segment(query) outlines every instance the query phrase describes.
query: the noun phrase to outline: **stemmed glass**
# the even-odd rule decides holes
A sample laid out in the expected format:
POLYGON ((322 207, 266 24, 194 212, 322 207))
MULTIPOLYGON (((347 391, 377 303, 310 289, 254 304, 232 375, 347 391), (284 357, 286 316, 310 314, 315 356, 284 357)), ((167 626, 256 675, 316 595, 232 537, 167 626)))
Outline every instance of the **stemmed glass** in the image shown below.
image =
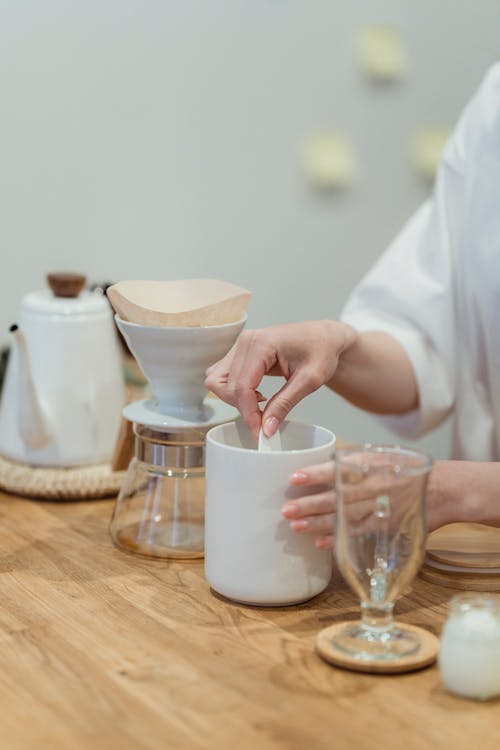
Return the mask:
POLYGON ((335 551, 338 565, 345 580, 358 595, 361 602, 361 621, 349 623, 333 637, 332 646, 356 659, 371 661, 396 659, 416 653, 421 645, 415 632, 393 622, 394 603, 416 574, 424 557, 426 534, 425 491, 432 461, 428 456, 417 451, 396 446, 366 444, 344 447, 336 451, 335 467, 337 503, 335 551))

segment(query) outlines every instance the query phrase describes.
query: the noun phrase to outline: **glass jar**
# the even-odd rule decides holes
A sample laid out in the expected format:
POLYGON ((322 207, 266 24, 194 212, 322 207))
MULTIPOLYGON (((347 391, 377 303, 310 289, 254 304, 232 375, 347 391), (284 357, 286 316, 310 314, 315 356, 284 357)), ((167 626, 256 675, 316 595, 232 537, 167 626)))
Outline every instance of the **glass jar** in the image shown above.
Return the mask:
POLYGON ((168 429, 162 430, 135 423, 135 455, 130 464, 114 509, 110 525, 110 533, 115 544, 124 550, 149 557, 174 559, 201 558, 204 554, 205 454, 205 437, 207 429, 178 428, 174 431, 168 429))
POLYGON ((439 657, 439 665, 444 684, 452 692, 462 696, 485 700, 500 694, 500 596, 487 594, 466 593, 451 598, 448 618, 443 629, 439 657))

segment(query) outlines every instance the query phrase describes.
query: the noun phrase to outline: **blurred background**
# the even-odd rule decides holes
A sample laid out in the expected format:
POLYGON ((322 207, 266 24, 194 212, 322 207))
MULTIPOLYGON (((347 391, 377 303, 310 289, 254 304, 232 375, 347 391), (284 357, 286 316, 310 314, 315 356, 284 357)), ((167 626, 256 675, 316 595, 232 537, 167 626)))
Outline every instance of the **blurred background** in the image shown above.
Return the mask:
MULTIPOLYGON (((219 277, 250 289, 254 294, 249 310, 249 327, 337 316, 349 292, 432 188, 432 170, 441 142, 497 54, 500 9, 496 0, 422 0, 412 3, 399 0, 352 0, 346 3, 319 0, 0 0, 0 87, 1 93, 0 246, 1 250, 0 343, 8 343, 8 327, 16 318, 22 294, 43 286, 47 270, 80 270, 92 281, 137 278, 219 277)), ((378 423, 323 389, 297 407, 296 416, 328 426, 347 439, 392 439, 378 423)), ((437 456, 448 455, 447 426, 418 442, 437 456)))

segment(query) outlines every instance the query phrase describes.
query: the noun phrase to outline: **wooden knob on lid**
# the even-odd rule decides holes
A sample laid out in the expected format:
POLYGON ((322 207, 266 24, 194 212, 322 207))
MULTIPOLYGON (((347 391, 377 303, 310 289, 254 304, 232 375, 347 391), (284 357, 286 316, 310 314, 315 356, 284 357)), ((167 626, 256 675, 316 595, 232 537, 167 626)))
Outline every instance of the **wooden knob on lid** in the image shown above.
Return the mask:
POLYGON ((47 281, 53 293, 56 297, 73 298, 78 296, 84 287, 86 282, 86 278, 83 274, 69 273, 49 273, 47 276, 47 281))

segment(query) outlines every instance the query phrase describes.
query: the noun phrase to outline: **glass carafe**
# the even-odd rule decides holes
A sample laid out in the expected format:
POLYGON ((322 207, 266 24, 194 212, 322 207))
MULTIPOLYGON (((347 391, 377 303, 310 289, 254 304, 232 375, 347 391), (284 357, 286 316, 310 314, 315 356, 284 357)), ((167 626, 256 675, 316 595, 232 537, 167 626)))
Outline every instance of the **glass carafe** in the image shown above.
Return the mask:
POLYGON ((135 455, 130 464, 111 519, 110 532, 115 545, 127 551, 155 558, 201 558, 204 554, 205 455, 205 429, 180 428, 163 430, 136 423, 134 427, 135 439, 135 455))

